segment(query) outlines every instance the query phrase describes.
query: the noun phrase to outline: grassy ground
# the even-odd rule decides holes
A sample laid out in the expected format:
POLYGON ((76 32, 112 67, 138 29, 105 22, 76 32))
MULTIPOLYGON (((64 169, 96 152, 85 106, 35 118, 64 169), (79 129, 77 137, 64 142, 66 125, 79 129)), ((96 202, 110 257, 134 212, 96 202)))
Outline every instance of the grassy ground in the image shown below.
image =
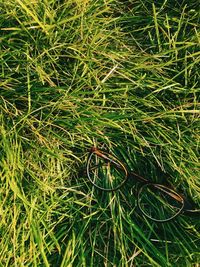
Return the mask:
POLYGON ((114 194, 106 194, 94 189, 87 179, 84 170, 89 149, 92 145, 105 146, 113 151, 117 150, 124 155, 124 161, 136 172, 158 182, 165 179, 190 198, 200 207, 199 149, 200 141, 200 76, 199 71, 200 17, 198 1, 164 1, 137 0, 133 1, 99 0, 94 1, 84 0, 0 0, 0 178, 0 266, 42 266, 182 266, 199 266, 200 260, 200 219, 182 215, 172 222, 159 224, 146 220, 135 208, 135 196, 130 193, 135 183, 127 183, 124 189, 114 194))

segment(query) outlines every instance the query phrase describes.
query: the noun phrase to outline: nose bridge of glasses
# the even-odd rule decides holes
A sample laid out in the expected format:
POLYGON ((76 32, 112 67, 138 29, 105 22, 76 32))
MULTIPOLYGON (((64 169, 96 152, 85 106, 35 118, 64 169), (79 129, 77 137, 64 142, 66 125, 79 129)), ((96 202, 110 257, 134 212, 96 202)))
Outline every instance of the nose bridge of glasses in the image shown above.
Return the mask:
POLYGON ((144 183, 149 183, 149 181, 143 177, 139 175, 132 171, 129 172, 129 177, 132 178, 136 178, 137 180, 138 181, 144 183))

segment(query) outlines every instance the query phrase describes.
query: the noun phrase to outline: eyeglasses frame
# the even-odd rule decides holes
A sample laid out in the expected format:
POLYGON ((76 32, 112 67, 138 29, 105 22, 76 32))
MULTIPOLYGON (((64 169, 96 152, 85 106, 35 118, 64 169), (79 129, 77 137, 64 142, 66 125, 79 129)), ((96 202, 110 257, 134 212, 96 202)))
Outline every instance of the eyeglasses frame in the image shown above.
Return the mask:
POLYGON ((178 193, 172 188, 161 184, 155 183, 152 182, 137 174, 132 171, 128 171, 124 164, 112 154, 101 150, 96 147, 92 147, 89 153, 87 161, 86 170, 87 176, 90 182, 97 188, 102 191, 109 192, 113 192, 119 190, 127 181, 130 177, 133 177, 137 179, 137 181, 143 184, 140 188, 137 193, 137 205, 142 214, 153 221, 158 222, 167 222, 172 220, 178 216, 182 211, 185 211, 191 213, 200 213, 200 210, 191 208, 191 204, 187 201, 185 202, 185 197, 178 193), (176 213, 176 214, 166 219, 157 219, 152 217, 146 213, 145 213, 140 204, 140 195, 145 187, 150 185, 155 187, 162 191, 162 190, 176 200, 181 203, 181 207, 179 209, 176 213), (123 169, 125 173, 125 177, 123 181, 117 186, 114 188, 104 188, 96 184, 93 181, 90 175, 90 163, 91 159, 94 154, 101 158, 114 164, 117 168, 122 169, 123 169), (190 208, 188 210, 185 203, 189 204, 190 208), (116 160, 116 161, 111 158, 113 156, 116 160))

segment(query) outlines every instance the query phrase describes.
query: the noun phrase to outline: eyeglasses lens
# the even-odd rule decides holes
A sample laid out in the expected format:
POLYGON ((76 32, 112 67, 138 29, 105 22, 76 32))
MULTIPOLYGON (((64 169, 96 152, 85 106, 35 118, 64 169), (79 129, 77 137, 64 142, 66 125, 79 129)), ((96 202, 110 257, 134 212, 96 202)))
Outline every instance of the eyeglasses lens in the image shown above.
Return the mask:
POLYGON ((147 184, 143 186, 139 192, 138 197, 138 203, 139 207, 143 214, 155 221, 159 221, 161 222, 168 221, 175 217, 180 213, 183 208, 184 205, 182 197, 170 188, 157 184, 147 184))
POLYGON ((117 189, 123 184, 127 177, 127 172, 125 168, 121 162, 113 156, 109 154, 105 153, 106 159, 97 155, 94 153, 90 155, 88 172, 90 180, 94 185, 103 190, 112 191, 117 189))

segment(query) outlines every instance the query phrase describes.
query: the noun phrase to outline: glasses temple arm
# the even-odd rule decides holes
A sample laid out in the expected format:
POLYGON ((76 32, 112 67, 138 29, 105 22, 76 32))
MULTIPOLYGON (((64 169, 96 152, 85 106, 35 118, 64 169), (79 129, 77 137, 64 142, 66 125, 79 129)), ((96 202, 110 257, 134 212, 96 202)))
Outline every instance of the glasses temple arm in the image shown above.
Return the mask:
MULTIPOLYGON (((196 215, 200 216, 200 209, 198 209, 196 208, 194 203, 191 202, 185 197, 180 194, 175 192, 175 193, 167 191, 167 189, 166 191, 163 185, 161 188, 160 184, 159 186, 156 186, 162 191, 166 193, 170 196, 175 199, 179 202, 184 202, 183 212, 186 213, 188 213, 192 215, 196 215)), ((167 186, 166 188, 168 188, 167 186)))
POLYGON ((118 168, 122 168, 120 164, 109 157, 102 152, 96 148, 92 148, 91 153, 93 153, 102 158, 112 163, 118 167, 118 168))
MULTIPOLYGON (((112 163, 118 167, 118 168, 122 169, 122 166, 117 162, 112 159, 106 155, 97 148, 93 147, 91 150, 91 153, 95 153, 98 156, 112 163)), ((131 171, 129 172, 128 173, 128 177, 135 178, 139 181, 141 182, 145 182, 145 183, 149 182, 148 180, 141 176, 137 174, 132 171, 131 171)))
POLYGON ((178 193, 176 192, 172 189, 168 187, 161 185, 157 185, 155 184, 154 186, 163 192, 164 192, 170 196, 174 199, 178 201, 179 202, 183 203, 184 202, 184 198, 178 193))

